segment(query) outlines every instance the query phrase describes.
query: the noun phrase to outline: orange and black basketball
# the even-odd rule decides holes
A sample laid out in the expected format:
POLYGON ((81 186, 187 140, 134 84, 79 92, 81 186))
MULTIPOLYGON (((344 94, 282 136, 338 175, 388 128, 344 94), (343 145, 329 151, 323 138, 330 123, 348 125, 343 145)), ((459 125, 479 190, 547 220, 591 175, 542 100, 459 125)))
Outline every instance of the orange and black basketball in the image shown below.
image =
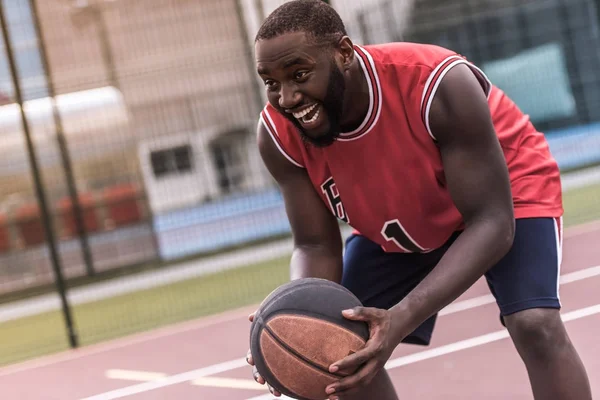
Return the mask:
POLYGON ((361 349, 369 337, 368 325, 361 321, 352 321, 343 317, 342 310, 363 305, 349 290, 338 284, 327 280, 314 278, 306 278, 292 281, 281 286, 271 293, 263 302, 255 314, 250 333, 250 347, 257 371, 272 387, 288 397, 301 400, 322 400, 326 398, 325 387, 347 374, 339 371, 334 375, 327 370, 331 364, 361 349))

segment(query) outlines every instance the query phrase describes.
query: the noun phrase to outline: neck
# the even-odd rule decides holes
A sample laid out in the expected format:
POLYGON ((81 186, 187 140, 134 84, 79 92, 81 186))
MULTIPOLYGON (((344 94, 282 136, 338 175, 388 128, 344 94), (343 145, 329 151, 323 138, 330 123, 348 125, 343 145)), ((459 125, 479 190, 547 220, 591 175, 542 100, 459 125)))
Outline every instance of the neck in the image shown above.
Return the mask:
POLYGON ((341 122, 341 127, 343 132, 349 132, 358 128, 365 118, 368 111, 370 102, 369 89, 367 77, 356 58, 349 71, 349 78, 347 85, 345 96, 343 116, 341 122))

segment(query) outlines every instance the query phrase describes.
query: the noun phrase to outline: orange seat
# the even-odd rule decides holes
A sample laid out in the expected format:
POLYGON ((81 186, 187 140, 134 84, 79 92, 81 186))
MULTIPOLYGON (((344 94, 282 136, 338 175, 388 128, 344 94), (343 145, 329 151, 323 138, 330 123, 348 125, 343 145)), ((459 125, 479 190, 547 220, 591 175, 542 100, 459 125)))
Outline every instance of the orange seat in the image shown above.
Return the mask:
POLYGON ((44 228, 40 213, 39 207, 36 203, 22 204, 15 212, 17 230, 24 243, 25 246, 35 246, 44 243, 46 239, 44 228))
MULTIPOLYGON (((84 221, 84 225, 86 232, 90 233, 98 231, 100 227, 99 221, 97 216, 94 197, 92 193, 78 193, 78 199, 84 221)), ((57 203, 57 207, 60 215, 63 228, 63 237, 70 238, 77 236, 77 227, 72 202, 70 196, 66 196, 57 203)))
POLYGON ((107 209, 107 214, 114 224, 115 227, 134 223, 141 221, 143 217, 141 207, 139 201, 139 190, 132 184, 124 184, 106 188, 103 192, 103 200, 107 209))
POLYGON ((4 252, 9 250, 11 248, 11 244, 10 235, 8 227, 8 222, 6 216, 0 214, 0 252, 4 252))

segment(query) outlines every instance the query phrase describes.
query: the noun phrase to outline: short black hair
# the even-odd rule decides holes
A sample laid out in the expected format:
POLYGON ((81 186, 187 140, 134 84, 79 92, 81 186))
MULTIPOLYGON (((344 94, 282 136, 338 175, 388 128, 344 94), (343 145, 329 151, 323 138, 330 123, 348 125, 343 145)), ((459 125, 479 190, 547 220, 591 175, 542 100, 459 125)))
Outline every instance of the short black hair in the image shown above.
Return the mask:
POLYGON ((321 0, 292 0, 275 9, 265 20, 258 31, 254 41, 256 42, 260 40, 271 39, 286 33, 299 32, 306 32, 316 44, 323 45, 335 45, 342 37, 347 35, 345 26, 341 18, 333 7, 321 0))

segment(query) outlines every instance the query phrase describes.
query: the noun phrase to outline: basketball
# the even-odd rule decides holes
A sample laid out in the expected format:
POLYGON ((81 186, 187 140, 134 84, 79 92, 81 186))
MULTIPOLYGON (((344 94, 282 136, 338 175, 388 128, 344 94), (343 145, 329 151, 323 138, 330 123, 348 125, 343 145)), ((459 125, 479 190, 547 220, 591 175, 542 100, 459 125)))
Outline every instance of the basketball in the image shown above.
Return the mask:
POLYGON ((298 400, 322 400, 326 398, 325 387, 343 377, 350 371, 330 373, 328 369, 331 364, 361 349, 369 338, 368 326, 365 322, 349 320, 343 317, 342 310, 362 306, 361 302, 348 290, 335 282, 316 278, 305 278, 291 281, 277 288, 265 299, 256 312, 250 331, 250 347, 257 371, 272 387, 284 395, 298 400))

